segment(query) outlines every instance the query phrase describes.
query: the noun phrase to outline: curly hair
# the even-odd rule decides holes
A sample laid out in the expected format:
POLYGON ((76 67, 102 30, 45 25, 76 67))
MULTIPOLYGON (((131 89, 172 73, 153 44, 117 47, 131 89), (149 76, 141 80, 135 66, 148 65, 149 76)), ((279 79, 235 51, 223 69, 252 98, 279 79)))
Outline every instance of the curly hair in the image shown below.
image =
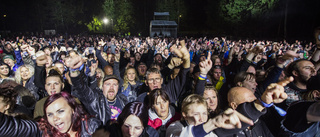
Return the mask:
POLYGON ((81 132, 81 121, 87 121, 89 117, 87 113, 81 105, 76 102, 75 98, 68 93, 66 92, 59 92, 61 93, 54 94, 48 97, 49 98, 45 101, 43 109, 45 113, 44 117, 40 119, 39 123, 39 127, 43 132, 44 136, 69 136, 69 134, 67 133, 61 133, 50 124, 49 124, 46 112, 46 108, 52 103, 58 99, 63 98, 67 101, 69 106, 74 110, 74 113, 72 115, 72 126, 70 129, 70 130, 78 132, 75 135, 79 137, 81 132))
POLYGON ((14 89, 18 84, 13 81, 9 80, 11 81, 7 81, 1 84, 0 85, 0 97, 3 97, 3 103, 8 104, 6 105, 10 105, 9 106, 8 112, 10 113, 13 113, 14 107, 16 103, 16 99, 18 95, 18 93, 14 89))
POLYGON ((23 64, 25 65, 21 65, 17 70, 15 73, 15 81, 20 84, 22 83, 21 73, 21 69, 23 68, 27 68, 29 71, 29 78, 33 76, 34 74, 34 69, 35 71, 34 67, 28 64, 23 64))

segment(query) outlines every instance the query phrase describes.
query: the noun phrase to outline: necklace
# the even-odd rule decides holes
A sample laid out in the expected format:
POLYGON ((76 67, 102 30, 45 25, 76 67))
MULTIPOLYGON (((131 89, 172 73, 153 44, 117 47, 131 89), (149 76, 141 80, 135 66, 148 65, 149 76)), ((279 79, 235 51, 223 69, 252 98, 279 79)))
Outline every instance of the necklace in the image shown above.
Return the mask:
POLYGON ((108 101, 110 107, 111 106, 115 105, 115 104, 117 100, 116 99, 118 98, 115 98, 115 102, 114 100, 113 103, 110 101, 108 101), (111 105, 111 103, 112 103, 112 104, 111 105))

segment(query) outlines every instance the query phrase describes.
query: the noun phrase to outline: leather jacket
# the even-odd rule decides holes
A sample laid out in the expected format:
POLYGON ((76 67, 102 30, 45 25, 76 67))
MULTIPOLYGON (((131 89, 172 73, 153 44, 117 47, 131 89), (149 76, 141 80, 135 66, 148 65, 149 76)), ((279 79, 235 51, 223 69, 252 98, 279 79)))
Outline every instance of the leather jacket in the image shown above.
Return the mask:
MULTIPOLYGON (((25 137, 42 137, 42 135, 43 131, 39 129, 38 124, 37 122, 30 120, 28 120, 18 119, 11 116, 8 116, 2 113, 0 113, 0 136, 3 137, 18 137, 22 136, 25 137)), ((82 129, 80 135, 82 137, 91 137, 91 136, 101 124, 101 123, 98 119, 94 118, 89 118, 88 121, 82 121, 81 127, 82 129)))
MULTIPOLYGON (((103 94, 103 93, 100 89, 96 88, 93 89, 89 87, 86 81, 87 77, 83 72, 82 70, 79 76, 75 77, 71 77, 71 80, 74 86, 71 94, 79 99, 84 106, 87 110, 90 115, 93 115, 103 123, 103 125, 106 125, 107 123, 111 118, 111 113, 112 115, 111 109, 109 106, 107 99, 103 94)), ((122 108, 128 103, 126 96, 122 94, 118 94, 120 93, 119 90, 117 96, 116 94, 116 99, 119 100, 122 108)))
POLYGON ((36 100, 39 100, 38 89, 39 88, 35 85, 34 80, 34 75, 26 82, 25 87, 26 88, 30 90, 30 93, 32 93, 36 100))

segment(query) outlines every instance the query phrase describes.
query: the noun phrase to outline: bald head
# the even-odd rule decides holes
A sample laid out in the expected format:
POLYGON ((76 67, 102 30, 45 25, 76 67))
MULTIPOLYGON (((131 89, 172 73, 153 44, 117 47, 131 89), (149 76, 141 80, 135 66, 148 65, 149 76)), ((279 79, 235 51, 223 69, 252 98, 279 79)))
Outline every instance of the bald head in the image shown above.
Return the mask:
POLYGON ((104 67, 104 73, 107 75, 113 75, 113 70, 112 66, 108 65, 104 67))
POLYGON ((256 98, 253 92, 248 89, 244 87, 233 87, 235 88, 231 88, 228 93, 228 101, 230 106, 234 109, 236 109, 238 105, 243 103, 246 102, 251 102, 255 100, 256 100, 256 98))

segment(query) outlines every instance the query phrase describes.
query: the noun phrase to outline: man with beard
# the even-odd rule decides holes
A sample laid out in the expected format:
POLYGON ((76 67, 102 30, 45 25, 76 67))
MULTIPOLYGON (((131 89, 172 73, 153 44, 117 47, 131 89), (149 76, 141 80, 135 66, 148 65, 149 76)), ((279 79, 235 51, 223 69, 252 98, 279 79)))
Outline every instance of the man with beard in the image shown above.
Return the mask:
POLYGON ((143 83, 144 83, 146 78, 145 76, 147 71, 147 65, 144 63, 142 62, 141 61, 137 67, 137 69, 139 80, 143 83))
POLYGON ((285 102, 287 103, 282 107, 286 109, 292 102, 302 100, 302 96, 301 95, 307 91, 307 82, 313 75, 314 77, 316 73, 314 64, 310 61, 301 59, 302 60, 297 60, 291 63, 286 70, 287 76, 292 76, 294 77, 294 81, 290 83, 285 87, 285 91, 288 95, 288 97, 285 102))
POLYGON ((163 66, 163 59, 161 54, 160 53, 156 53, 158 54, 155 54, 154 59, 154 63, 160 65, 161 69, 163 66))
POLYGON ((105 126, 109 120, 116 120, 119 115, 124 107, 128 102, 126 96, 122 94, 118 94, 119 88, 119 81, 118 77, 114 75, 110 75, 106 76, 103 80, 102 92, 100 91, 93 91, 86 83, 87 77, 84 73, 84 64, 81 56, 74 56, 67 61, 66 65, 70 68, 70 72, 71 80, 74 86, 74 89, 72 93, 75 96, 80 100, 91 115, 94 115, 103 122, 105 126))

